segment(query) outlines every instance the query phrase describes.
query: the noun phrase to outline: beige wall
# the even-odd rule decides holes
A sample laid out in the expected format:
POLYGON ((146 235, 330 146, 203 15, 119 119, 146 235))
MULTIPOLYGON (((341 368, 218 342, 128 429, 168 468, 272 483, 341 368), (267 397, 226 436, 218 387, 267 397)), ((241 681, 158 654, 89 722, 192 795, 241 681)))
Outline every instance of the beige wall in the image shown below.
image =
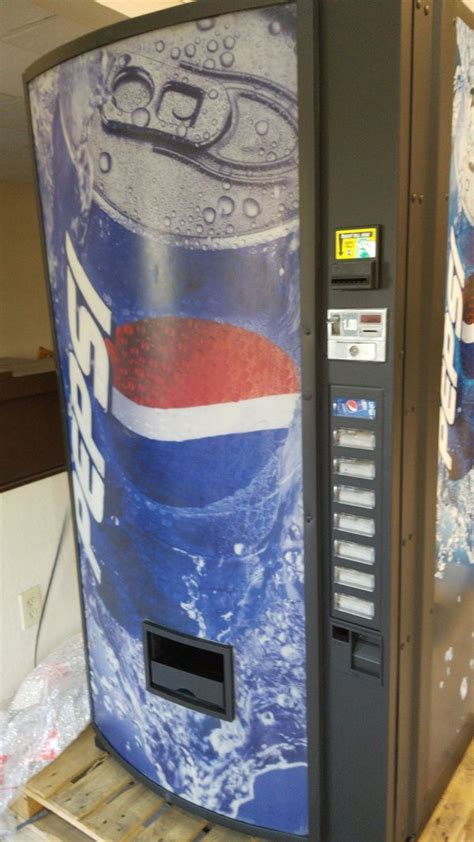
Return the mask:
MULTIPOLYGON (((39 584, 44 598, 65 511, 69 504, 67 477, 64 473, 0 493, 0 708, 13 695, 22 679, 33 668, 33 654, 37 625, 22 631, 17 594, 39 584)), ((52 347, 52 342, 42 264, 39 230, 33 185, 29 183, 0 182, 0 357, 25 357, 36 358, 38 346, 52 347)), ((79 599, 71 528, 70 524, 45 615, 39 650, 40 659, 80 628, 79 599)))
POLYGON ((36 358, 39 345, 51 348, 52 342, 41 254, 40 239, 33 184, 17 182, 0 182, 0 357, 22 357, 36 358))
MULTIPOLYGON (((22 680, 32 670, 37 625, 22 631, 19 608, 18 594, 36 585, 40 585, 43 601, 54 559, 65 511, 70 507, 66 472, 0 494, 0 709, 14 693, 22 680)), ((45 613, 38 653, 40 660, 70 636, 80 630, 81 623, 75 557, 71 525, 70 520, 66 534, 45 613)))

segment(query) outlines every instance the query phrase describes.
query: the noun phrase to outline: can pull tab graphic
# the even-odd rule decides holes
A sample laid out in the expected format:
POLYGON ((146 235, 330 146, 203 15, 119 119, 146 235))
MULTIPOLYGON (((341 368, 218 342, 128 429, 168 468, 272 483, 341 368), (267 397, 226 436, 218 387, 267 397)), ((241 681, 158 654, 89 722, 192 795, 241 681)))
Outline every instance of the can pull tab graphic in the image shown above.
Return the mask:
POLYGON ((107 129, 151 143, 154 151, 179 158, 215 175, 221 175, 224 168, 231 179, 257 182, 278 180, 282 174, 295 168, 297 161, 297 105, 293 95, 268 80, 229 71, 213 71, 185 63, 176 68, 140 55, 123 54, 114 65, 108 79, 109 98, 102 107, 102 122, 107 129), (249 119, 255 125, 259 143, 253 146, 246 141, 249 119))

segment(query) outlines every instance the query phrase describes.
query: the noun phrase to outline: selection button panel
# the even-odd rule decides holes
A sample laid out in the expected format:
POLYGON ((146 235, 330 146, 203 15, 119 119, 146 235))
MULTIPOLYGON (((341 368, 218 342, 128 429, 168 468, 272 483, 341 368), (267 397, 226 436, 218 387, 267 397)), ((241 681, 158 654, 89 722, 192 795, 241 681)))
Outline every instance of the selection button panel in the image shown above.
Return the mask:
MULTIPOLYGON (((331 513, 332 550, 331 557, 332 616, 378 629, 380 611, 380 570, 382 563, 382 545, 383 413, 383 389, 358 387, 332 387, 330 399, 331 415, 330 419, 331 513)), ((362 322, 344 322, 344 329, 382 331, 382 323, 371 317, 362 322)))

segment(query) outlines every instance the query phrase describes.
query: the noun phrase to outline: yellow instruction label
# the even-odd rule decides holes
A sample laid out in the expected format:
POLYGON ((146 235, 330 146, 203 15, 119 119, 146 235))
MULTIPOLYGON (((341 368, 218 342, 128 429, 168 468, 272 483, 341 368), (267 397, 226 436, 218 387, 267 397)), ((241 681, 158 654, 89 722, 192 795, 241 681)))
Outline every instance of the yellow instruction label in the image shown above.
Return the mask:
POLYGON ((377 254, 377 228, 367 228, 341 229, 336 230, 335 239, 335 255, 337 260, 352 259, 367 259, 376 258, 377 254))

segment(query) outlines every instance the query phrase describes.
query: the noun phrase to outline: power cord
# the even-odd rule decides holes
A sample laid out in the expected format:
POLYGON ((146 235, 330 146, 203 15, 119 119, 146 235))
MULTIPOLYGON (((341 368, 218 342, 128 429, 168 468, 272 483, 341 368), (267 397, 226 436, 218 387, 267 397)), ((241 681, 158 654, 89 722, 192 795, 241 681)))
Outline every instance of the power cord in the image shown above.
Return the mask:
POLYGON ((50 593, 56 571, 61 553, 69 517, 69 506, 65 512, 63 519, 59 540, 57 545, 54 559, 47 586, 46 592, 41 612, 36 635, 34 651, 34 667, 37 666, 38 649, 41 631, 50 593))

